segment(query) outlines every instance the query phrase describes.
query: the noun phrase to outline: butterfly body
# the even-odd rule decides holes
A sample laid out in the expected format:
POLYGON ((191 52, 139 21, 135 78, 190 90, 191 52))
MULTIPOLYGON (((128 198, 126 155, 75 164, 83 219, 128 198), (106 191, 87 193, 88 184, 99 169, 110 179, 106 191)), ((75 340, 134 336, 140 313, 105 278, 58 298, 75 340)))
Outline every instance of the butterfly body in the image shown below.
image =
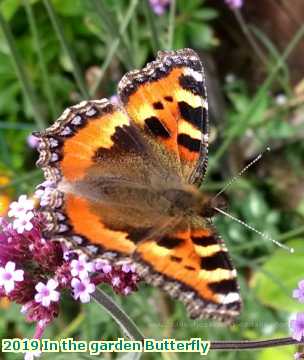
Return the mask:
POLYGON ((111 260, 126 259, 135 262, 139 273, 147 282, 162 288, 172 296, 178 298, 184 302, 191 316, 195 318, 214 318, 231 323, 241 310, 235 271, 227 254, 227 249, 211 224, 212 205, 208 196, 200 192, 197 185, 202 181, 207 164, 208 136, 207 105, 204 75, 200 60, 193 50, 185 49, 174 52, 161 52, 156 60, 141 70, 135 70, 125 75, 118 86, 120 105, 113 105, 106 99, 84 102, 68 109, 50 128, 39 134, 41 139, 39 165, 54 188, 43 211, 49 220, 48 236, 66 241, 74 247, 78 247, 93 257, 103 257, 111 260))

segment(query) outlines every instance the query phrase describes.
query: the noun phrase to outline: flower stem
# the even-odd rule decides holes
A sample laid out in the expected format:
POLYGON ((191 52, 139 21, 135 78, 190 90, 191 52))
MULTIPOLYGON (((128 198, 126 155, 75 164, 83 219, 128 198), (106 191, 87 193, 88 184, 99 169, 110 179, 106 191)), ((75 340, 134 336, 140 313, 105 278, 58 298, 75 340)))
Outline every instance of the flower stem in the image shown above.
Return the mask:
POLYGON ((96 302, 100 305, 107 311, 120 327, 127 336, 132 340, 138 340, 140 341, 144 339, 144 336, 137 327, 133 321, 106 293, 99 288, 96 288, 96 290, 92 296, 96 302))
POLYGON ((256 41, 254 37, 252 35, 249 28, 245 22, 245 21, 241 12, 237 9, 235 11, 234 9, 234 14, 244 34, 248 41, 248 42, 253 49, 260 61, 265 65, 267 65, 267 59, 264 54, 259 45, 256 41))
MULTIPOLYGON (((121 328, 126 335, 132 340, 136 340, 143 341, 144 336, 129 316, 103 291, 99 288, 96 288, 96 290, 92 296, 96 302, 104 308, 112 317, 121 328)), ((252 350, 264 348, 293 345, 304 345, 304 340, 300 342, 290 337, 284 337, 286 338, 281 338, 265 340, 245 340, 211 341, 210 348, 212 350, 231 350, 235 351, 248 350, 252 350)))
POLYGON ((251 350, 263 348, 275 347, 279 346, 296 345, 303 345, 304 341, 300 342, 290 337, 286 337, 284 338, 272 339, 268 340, 252 341, 243 340, 241 341, 211 341, 210 350, 232 350, 236 351, 241 350, 251 350))

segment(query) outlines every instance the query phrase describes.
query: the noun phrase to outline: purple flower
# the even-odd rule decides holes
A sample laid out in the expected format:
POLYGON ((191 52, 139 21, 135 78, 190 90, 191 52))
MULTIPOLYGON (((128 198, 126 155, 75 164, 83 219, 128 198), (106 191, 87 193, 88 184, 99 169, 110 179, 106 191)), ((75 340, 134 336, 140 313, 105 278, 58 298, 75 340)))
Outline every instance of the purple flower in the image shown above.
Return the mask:
POLYGON ((37 147, 39 143, 39 138, 38 138, 32 134, 27 137, 27 143, 29 147, 33 149, 37 148, 37 147))
POLYGON ((28 199, 26 195, 21 195, 20 197, 19 195, 18 201, 15 201, 10 204, 8 214, 9 217, 13 217, 18 218, 24 214, 34 209, 34 203, 32 200, 28 199))
POLYGON ((304 303, 304 280, 303 280, 298 283, 298 288, 293 291, 293 298, 299 299, 298 300, 299 302, 304 303))
MULTIPOLYGON (((41 303, 37 303, 35 300, 31 300, 23 305, 21 309, 21 313, 25 315, 28 322, 36 322, 38 329, 42 321, 44 325, 45 324, 44 328, 50 323, 54 320, 54 318, 58 316, 59 310, 59 302, 51 302, 49 306, 47 307, 43 306, 41 303)), ((42 335, 42 331, 40 331, 41 333, 42 335)))
POLYGON ((90 294, 94 292, 95 290, 95 286, 94 284, 90 282, 89 278, 85 278, 81 280, 77 278, 73 278, 71 282, 74 292, 74 297, 77 301, 79 298, 82 303, 86 303, 90 301, 90 294))
POLYGON ((126 263, 124 265, 123 263, 121 270, 126 273, 133 272, 135 272, 135 268, 134 264, 130 264, 126 263))
POLYGON ((49 279, 51 280, 48 280, 47 284, 40 282, 36 285, 35 289, 37 290, 37 294, 35 296, 35 300, 37 303, 41 303, 43 306, 47 307, 49 306, 51 302, 58 302, 59 300, 60 294, 59 292, 55 290, 58 286, 58 282, 53 279, 49 279))
POLYGON ((120 285, 121 281, 119 276, 115 276, 111 279, 113 280, 111 281, 113 286, 116 287, 118 287, 120 285))
POLYGON ((91 262, 87 262, 87 256, 83 255, 80 255, 79 258, 71 261, 71 274, 73 277, 77 277, 77 276, 82 279, 86 278, 88 277, 88 273, 93 271, 93 265, 91 262))
POLYGON ((292 332, 292 336, 295 340, 300 341, 303 339, 304 335, 304 313, 297 313, 296 318, 290 321, 290 325, 292 332))
POLYGON ((67 261, 57 268, 55 274, 56 274, 56 278, 58 281, 61 287, 65 288, 70 287, 70 282, 71 284, 72 277, 70 269, 70 263, 67 261))
POLYGON ((8 294, 9 299, 11 302, 15 302, 19 304, 24 304, 32 300, 33 299, 36 292, 35 287, 36 283, 35 282, 35 278, 33 279, 31 275, 30 277, 27 271, 25 274, 24 272, 24 280, 19 282, 16 282, 15 285, 14 289, 8 294))
POLYGON ((74 251, 69 250, 65 250, 64 252, 63 250, 63 258, 66 262, 67 261, 71 260, 73 255, 74 255, 74 251))
POLYGON ((159 16, 164 14, 169 5, 171 1, 172 0, 149 0, 150 6, 155 14, 159 16))
POLYGON ((243 0, 225 0, 226 4, 232 9, 237 9, 242 7, 243 5, 243 0))
POLYGON ((10 261, 6 263, 5 267, 0 267, 0 286, 3 286, 6 294, 8 294, 13 290, 15 286, 15 282, 18 282, 23 281, 24 277, 24 271, 22 270, 15 270, 16 265, 14 262, 10 261))
MULTIPOLYGON (((6 296, 13 302, 22 305, 21 311, 24 315, 27 321, 36 323, 35 338, 41 338, 45 328, 58 316, 59 308, 60 293, 65 290, 69 290, 75 298, 83 302, 88 302, 97 285, 104 283, 109 284, 119 294, 126 295, 137 289, 138 276, 133 266, 129 264, 119 265, 98 259, 90 261, 84 255, 80 255, 75 251, 68 249, 66 245, 58 241, 44 238, 43 233, 49 226, 41 208, 35 209, 32 201, 28 199, 26 195, 21 195, 18 200, 10 205, 10 218, 0 218, 0 298, 6 296)), ((51 193, 54 189, 54 183, 47 181, 37 187, 36 196, 40 198, 40 206, 47 205, 51 193)), ((34 354, 26 354, 27 359, 34 354)))
POLYGON ((96 272, 101 271, 106 274, 110 273, 112 270, 112 266, 105 260, 97 259, 94 263, 94 269, 96 272))
POLYGON ((124 295, 127 295, 131 293, 132 292, 132 288, 127 286, 122 290, 122 291, 124 295))
POLYGON ((103 266, 103 271, 95 277, 93 279, 94 283, 97 284, 101 282, 106 282, 112 286, 115 291, 120 294, 126 295, 133 291, 137 289, 136 283, 140 280, 136 273, 134 264, 125 263, 125 264, 118 266, 113 266, 110 272, 104 272, 105 268, 103 266))
POLYGON ((31 247, 33 253, 32 257, 40 266, 43 270, 48 271, 55 271, 64 263, 63 252, 63 246, 57 241, 47 241, 44 239, 39 237, 34 242, 31 247))
POLYGON ((25 231, 30 231, 33 229, 33 225, 31 221, 32 220, 34 216, 33 212, 30 211, 30 212, 19 214, 19 217, 15 219, 13 223, 13 228, 18 232, 16 233, 21 234, 25 231))
POLYGON ((0 266, 4 266, 8 261, 12 261, 18 264, 22 265, 23 262, 28 259, 29 243, 27 236, 24 236, 25 234, 28 235, 29 233, 22 234, 18 234, 13 228, 12 224, 5 221, 4 219, 1 224, 0 231, 0 266))

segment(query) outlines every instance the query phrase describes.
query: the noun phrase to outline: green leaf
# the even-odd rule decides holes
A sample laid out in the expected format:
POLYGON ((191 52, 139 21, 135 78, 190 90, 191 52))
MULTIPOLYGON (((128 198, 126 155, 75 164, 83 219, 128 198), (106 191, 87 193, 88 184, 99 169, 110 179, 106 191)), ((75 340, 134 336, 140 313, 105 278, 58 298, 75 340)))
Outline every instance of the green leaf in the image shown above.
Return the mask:
POLYGON ((298 282, 304 278, 304 263, 303 259, 304 251, 304 243, 303 239, 297 239, 288 243, 288 246, 293 247, 295 251, 291 254, 287 253, 286 250, 277 250, 273 255, 263 266, 259 272, 255 275, 253 283, 256 294, 260 301, 268 306, 282 310, 293 312, 303 310, 304 306, 295 299, 292 298, 292 292, 297 286, 298 282))

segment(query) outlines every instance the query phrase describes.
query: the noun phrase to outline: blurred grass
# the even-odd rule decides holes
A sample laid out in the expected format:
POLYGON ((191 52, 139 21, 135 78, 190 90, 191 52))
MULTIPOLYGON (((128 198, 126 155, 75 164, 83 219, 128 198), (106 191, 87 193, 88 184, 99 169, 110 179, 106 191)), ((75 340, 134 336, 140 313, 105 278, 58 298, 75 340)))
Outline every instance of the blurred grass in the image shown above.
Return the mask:
POLYGON ((126 13, 126 15, 121 24, 118 33, 110 46, 107 57, 106 57, 102 66, 101 67, 100 72, 100 76, 97 78, 92 90, 91 95, 94 96, 99 88, 104 76, 114 57, 116 53, 122 37, 125 32, 134 13, 136 9, 138 2, 138 0, 132 0, 126 13))
POLYGON ((222 144, 212 158, 209 164, 209 172, 216 165, 227 149, 232 141, 237 137, 244 135, 244 132, 250 127, 250 123, 256 115, 257 110, 266 97, 281 68, 282 67, 286 66, 285 63, 288 57, 297 45, 303 38, 304 32, 304 25, 302 25, 294 36, 292 40, 288 45, 282 55, 282 57, 279 57, 274 67, 270 71, 268 76, 254 97, 248 109, 239 120, 239 121, 235 126, 228 129, 228 135, 226 135, 224 140, 222 144))
MULTIPOLYGON (((230 16, 211 2, 171 0, 171 7, 161 16, 155 16, 147 0, 116 1, 28 0, 18 1, 12 0, 0 2, 0 92, 0 173, 11 175, 11 184, 0 186, 1 193, 9 191, 16 196, 23 192, 32 193, 35 185, 42 179, 41 171, 35 168, 36 153, 26 145, 26 138, 32 130, 43 128, 54 120, 67 106, 89 98, 115 95, 117 82, 125 71, 142 65, 153 58, 158 50, 191 47, 216 59, 216 45, 229 41, 223 35, 219 40, 215 21, 230 16), (88 80, 91 69, 98 69, 92 83, 88 80)), ((285 307, 275 300, 287 298, 299 277, 303 276, 300 268, 296 278, 286 286, 280 258, 284 258, 285 268, 293 263, 292 255, 277 250, 273 244, 265 241, 228 219, 220 217, 216 221, 217 227, 227 243, 239 274, 242 295, 244 299, 244 310, 238 323, 230 329, 209 321, 194 321, 187 318, 183 305, 160 295, 159 291, 142 284, 140 291, 125 298, 118 298, 109 289, 105 289, 128 313, 146 336, 160 338, 168 335, 180 339, 199 337, 210 339, 259 339, 288 333, 287 323, 292 306, 285 307)), ((262 32, 242 21, 243 32, 263 45, 263 60, 260 55, 260 66, 267 69, 265 80, 254 89, 243 74, 231 84, 221 84, 220 91, 226 101, 227 111, 218 127, 222 135, 217 149, 210 151, 209 180, 201 186, 204 191, 216 191, 222 188, 230 173, 235 171, 235 165, 226 167, 233 156, 233 146, 239 145, 250 130, 255 135, 252 143, 257 149, 264 148, 275 139, 284 139, 284 152, 274 153, 272 159, 279 158, 279 166, 292 163, 299 172, 297 179, 301 183, 304 148, 296 142, 296 148, 290 144, 300 129, 287 122, 285 117, 291 113, 285 108, 265 118, 276 106, 270 94, 279 86, 290 97, 294 89, 290 82, 288 57, 303 38, 304 26, 300 27, 282 55, 262 32), (224 131, 222 124, 225 117, 224 131)), ((231 212, 248 223, 288 244, 293 240, 304 241, 303 211, 297 206, 286 209, 280 202, 284 197, 277 184, 283 183, 285 179, 275 177, 274 172, 261 177, 254 169, 226 191, 231 212)), ((55 338, 70 335, 82 340, 113 339, 122 336, 114 321, 94 303, 80 307, 66 298, 59 319, 48 330, 46 337, 55 338)), ((0 337, 14 336, 31 337, 33 328, 24 322, 17 306, 13 305, 8 309, 0 309, 0 337)), ((209 359, 273 359, 277 353, 270 350, 242 353, 210 352, 209 359)), ((148 359, 187 359, 200 358, 195 354, 163 354, 144 355, 148 359)), ((272 170, 272 164, 266 161, 264 166, 272 170)), ((298 247, 297 257, 303 254, 302 248, 298 247)), ((299 102, 295 107, 300 111, 303 103, 299 102)), ((280 357, 289 359, 290 351, 280 357)), ((17 358, 9 353, 5 358, 10 359, 17 358)), ((60 354, 52 354, 52 358, 59 358, 60 354)), ((241 153, 234 160, 238 164, 241 153)), ((244 156, 240 162, 250 160, 244 156)), ((68 354, 76 359, 78 355, 68 354)), ((104 358, 114 358, 105 354, 104 358)))
POLYGON ((22 88, 25 97, 29 102, 31 104, 32 112, 38 128, 41 129, 45 128, 46 124, 41 115, 38 106, 38 101, 35 94, 31 84, 28 78, 24 68, 23 64, 16 48, 15 41, 13 37, 9 26, 5 20, 0 11, 0 26, 4 35, 7 44, 9 48, 12 60, 15 67, 16 73, 22 88))
POLYGON ((26 11, 27 16, 30 26, 31 36, 33 40, 33 47, 37 53, 38 60, 41 73, 41 78, 42 78, 44 94, 49 104, 51 116, 55 118, 59 112, 58 108, 56 104, 55 98, 50 85, 50 81, 49 77, 44 56, 40 42, 41 42, 39 36, 39 31, 34 13, 31 5, 29 0, 23 0, 26 11))
POLYGON ((48 0, 43 0, 45 6, 53 26, 55 32, 61 45, 63 50, 67 55, 70 62, 72 68, 72 72, 81 94, 84 99, 89 99, 89 94, 86 85, 83 78, 82 71, 74 54, 72 49, 67 40, 64 33, 63 28, 57 15, 53 8, 52 3, 48 0))

